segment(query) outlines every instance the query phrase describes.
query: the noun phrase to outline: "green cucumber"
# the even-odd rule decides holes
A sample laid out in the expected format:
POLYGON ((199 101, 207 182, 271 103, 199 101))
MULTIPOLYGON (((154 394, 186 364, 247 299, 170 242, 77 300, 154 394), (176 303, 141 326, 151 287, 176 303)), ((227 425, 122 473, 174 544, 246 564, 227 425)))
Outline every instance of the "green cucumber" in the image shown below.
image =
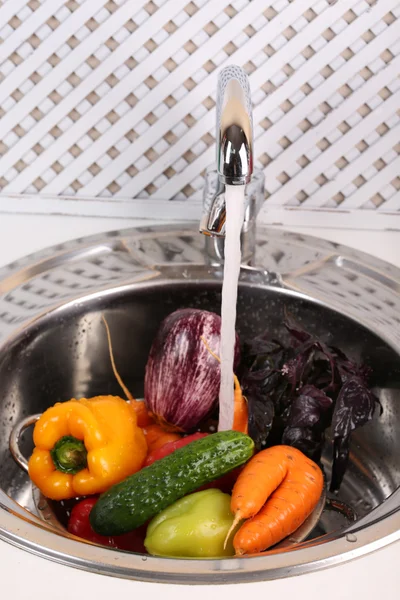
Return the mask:
POLYGON ((124 534, 140 526, 182 497, 196 490, 203 485, 215 480, 249 460, 253 454, 254 444, 251 438, 243 433, 231 431, 216 433, 195 441, 146 467, 117 484, 101 495, 90 514, 90 523, 96 533, 107 536, 124 534))

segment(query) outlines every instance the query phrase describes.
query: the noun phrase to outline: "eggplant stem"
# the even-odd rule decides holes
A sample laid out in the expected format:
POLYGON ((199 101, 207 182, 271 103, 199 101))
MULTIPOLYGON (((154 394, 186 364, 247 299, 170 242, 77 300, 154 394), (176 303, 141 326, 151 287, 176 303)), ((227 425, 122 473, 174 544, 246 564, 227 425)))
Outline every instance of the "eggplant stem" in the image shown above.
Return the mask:
POLYGON ((106 319, 104 315, 102 315, 102 319, 105 326, 106 330, 110 359, 114 375, 126 396, 129 401, 136 401, 132 395, 129 390, 125 385, 120 376, 116 367, 113 353, 111 336, 109 327, 106 319))
POLYGON ((169 423, 161 416, 158 415, 150 412, 149 415, 154 419, 157 424, 161 426, 164 431, 173 433, 176 432, 182 433, 186 432, 182 428, 169 423))
MULTIPOLYGON (((200 336, 201 339, 209 353, 220 363, 221 363, 221 361, 219 357, 212 351, 208 344, 206 340, 203 336, 200 336)), ((235 389, 237 389, 241 390, 241 387, 238 379, 234 372, 233 375, 234 381, 234 385, 235 389)), ((246 399, 244 395, 243 397, 247 403, 247 397, 246 399)))
POLYGON ((201 339, 209 353, 220 363, 221 363, 221 361, 219 357, 212 351, 208 344, 206 340, 203 336, 200 336, 201 339))

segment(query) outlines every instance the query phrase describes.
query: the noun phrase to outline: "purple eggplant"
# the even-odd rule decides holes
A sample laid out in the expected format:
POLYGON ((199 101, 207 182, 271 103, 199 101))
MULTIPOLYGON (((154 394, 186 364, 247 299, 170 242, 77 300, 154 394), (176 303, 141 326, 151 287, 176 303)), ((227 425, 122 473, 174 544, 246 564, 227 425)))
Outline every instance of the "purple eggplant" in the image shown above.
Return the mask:
MULTIPOLYGON (((166 317, 159 329, 151 348, 146 367, 144 388, 145 404, 158 420, 185 432, 190 432, 211 413, 217 404, 220 384, 220 363, 211 354, 201 338, 205 339, 209 348, 218 356, 220 352, 220 341, 221 319, 217 314, 203 310, 187 308, 178 310, 166 317)), ((235 367, 239 361, 239 339, 236 335, 235 356, 235 367)))

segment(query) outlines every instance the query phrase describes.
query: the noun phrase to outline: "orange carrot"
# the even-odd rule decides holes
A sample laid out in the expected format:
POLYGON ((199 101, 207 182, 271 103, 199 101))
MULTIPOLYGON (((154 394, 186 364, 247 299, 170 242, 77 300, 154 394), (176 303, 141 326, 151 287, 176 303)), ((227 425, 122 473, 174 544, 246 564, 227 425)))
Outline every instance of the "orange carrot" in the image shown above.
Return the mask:
MULTIPOLYGON (((234 417, 232 430, 247 434, 248 432, 248 412, 247 399, 243 396, 241 387, 237 376, 233 373, 234 385, 234 417)), ((200 336, 209 353, 220 363, 220 358, 212 351, 204 337, 200 336)))
POLYGON ((234 373, 234 387, 235 385, 234 394, 234 418, 232 430, 243 433, 248 434, 248 409, 247 400, 243 394, 239 381, 236 375, 234 373))
POLYGON ((162 447, 165 443, 176 441, 182 437, 179 434, 166 432, 160 425, 156 424, 151 424, 142 428, 145 435, 148 446, 148 452, 151 452, 157 449, 162 447))
POLYGON ((305 520, 316 506, 323 490, 324 480, 320 468, 300 451, 292 447, 283 445, 269 448, 258 453, 249 461, 239 476, 233 489, 231 503, 231 510, 236 515, 230 534, 241 519, 248 519, 236 533, 233 544, 237 555, 260 552, 277 543, 295 531, 305 520))

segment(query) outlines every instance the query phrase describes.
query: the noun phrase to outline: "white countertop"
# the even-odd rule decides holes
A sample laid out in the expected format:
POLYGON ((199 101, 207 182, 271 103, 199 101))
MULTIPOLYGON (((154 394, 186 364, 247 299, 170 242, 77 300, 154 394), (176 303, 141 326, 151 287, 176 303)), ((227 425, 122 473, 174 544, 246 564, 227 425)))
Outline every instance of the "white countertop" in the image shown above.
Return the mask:
MULTIPOLYGON (((313 574, 269 582, 230 586, 189 587, 142 583, 89 574, 42 559, 0 541, 1 588, 2 596, 12 599, 28 598, 44 600, 83 600, 87 598, 101 600, 119 596, 136 598, 141 597, 168 600, 182 600, 190 594, 191 600, 198 600, 206 594, 211 598, 218 596, 233 600, 252 595, 256 598, 289 598, 315 600, 374 600, 381 597, 398 599, 400 586, 400 542, 360 559, 313 574)), ((70 239, 103 231, 134 226, 144 222, 126 219, 109 219, 0 214, 0 266, 39 249, 70 239)), ((294 230, 339 242, 373 254, 400 267, 400 232, 389 231, 385 232, 303 228, 294 230)))

